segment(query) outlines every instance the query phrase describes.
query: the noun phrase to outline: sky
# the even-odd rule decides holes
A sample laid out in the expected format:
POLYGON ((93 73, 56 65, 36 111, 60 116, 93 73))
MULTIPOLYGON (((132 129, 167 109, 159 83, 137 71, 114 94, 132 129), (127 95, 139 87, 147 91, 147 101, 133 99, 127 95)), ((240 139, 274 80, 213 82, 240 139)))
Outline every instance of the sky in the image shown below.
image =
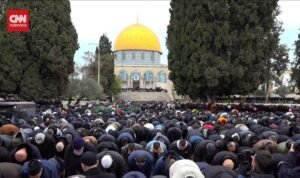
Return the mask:
MULTIPOLYGON (((94 52, 100 36, 105 33, 112 42, 112 46, 114 46, 114 42, 120 32, 128 26, 138 22, 152 29, 158 37, 161 45, 162 53, 161 59, 162 63, 167 64, 167 54, 168 52, 166 46, 167 28, 170 18, 169 7, 170 9, 170 0, 135 1, 119 0, 71 0, 71 18, 78 35, 78 42, 80 47, 75 54, 74 59, 79 66, 85 65, 85 61, 82 57, 86 51, 94 52)), ((294 42, 300 32, 300 1, 294 0, 280 0, 279 5, 281 8, 281 13, 278 18, 279 20, 283 22, 283 27, 285 30, 281 36, 281 43, 286 44, 290 49, 290 60, 294 59, 294 42)))

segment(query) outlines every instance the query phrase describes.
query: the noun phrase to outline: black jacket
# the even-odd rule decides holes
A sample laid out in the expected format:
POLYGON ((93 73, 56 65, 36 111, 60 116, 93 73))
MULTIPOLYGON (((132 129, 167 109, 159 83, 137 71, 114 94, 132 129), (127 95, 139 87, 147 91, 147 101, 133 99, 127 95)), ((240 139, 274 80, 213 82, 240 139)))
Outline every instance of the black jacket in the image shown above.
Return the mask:
POLYGON ((192 145, 188 142, 188 143, 187 147, 183 150, 180 150, 177 146, 177 142, 179 142, 179 140, 177 140, 173 142, 170 147, 170 150, 172 150, 178 153, 178 154, 186 159, 191 159, 191 156, 193 153, 192 145))
MULTIPOLYGON (((121 153, 124 159, 124 160, 128 160, 128 155, 129 157, 128 150, 128 144, 126 145, 121 148, 121 153)), ((143 146, 139 144, 135 143, 134 144, 134 150, 131 151, 140 150, 144 149, 143 148, 143 146)))
POLYGON ((266 174, 254 172, 252 172, 250 176, 250 178, 274 178, 274 175, 270 174, 266 174))
POLYGON ((85 172, 86 178, 115 178, 117 177, 113 174, 109 173, 105 173, 101 172, 101 170, 97 167, 95 168, 90 169, 85 172))
POLYGON ((44 134, 46 135, 44 142, 41 144, 37 144, 34 138, 31 141, 31 143, 37 147, 40 152, 43 159, 49 159, 53 157, 54 156, 55 148, 55 142, 53 138, 53 137, 48 134, 44 134))
MULTIPOLYGON (((83 172, 81 165, 80 160, 81 155, 78 155, 80 156, 73 154, 74 150, 72 145, 69 145, 66 150, 64 157, 65 163, 65 171, 66 177, 73 175, 80 174, 84 173, 83 172)), ((84 145, 84 149, 83 153, 87 151, 97 152, 96 151, 94 147, 93 147, 89 144, 85 142, 84 145)))
POLYGON ((214 157, 212 161, 212 165, 222 165, 225 160, 227 159, 231 159, 234 163, 234 167, 237 167, 238 163, 238 159, 236 155, 236 154, 233 153, 229 151, 220 151, 222 152, 218 152, 214 157))
POLYGON ((115 174, 117 178, 122 178, 122 176, 126 174, 128 169, 127 166, 126 162, 122 156, 117 152, 113 151, 103 151, 97 155, 99 162, 99 163, 98 167, 104 172, 109 173, 113 173, 115 174), (113 162, 110 168, 106 169, 102 166, 101 161, 101 159, 106 155, 110 155, 112 158, 113 162))
POLYGON ((38 151, 37 147, 28 142, 27 142, 25 143, 24 143, 20 145, 14 149, 10 152, 10 162, 15 163, 22 165, 27 161, 30 161, 32 159, 42 159, 42 157, 39 150, 38 151), (15 158, 15 153, 19 150, 23 148, 26 148, 27 154, 27 159, 23 162, 18 162, 15 158))

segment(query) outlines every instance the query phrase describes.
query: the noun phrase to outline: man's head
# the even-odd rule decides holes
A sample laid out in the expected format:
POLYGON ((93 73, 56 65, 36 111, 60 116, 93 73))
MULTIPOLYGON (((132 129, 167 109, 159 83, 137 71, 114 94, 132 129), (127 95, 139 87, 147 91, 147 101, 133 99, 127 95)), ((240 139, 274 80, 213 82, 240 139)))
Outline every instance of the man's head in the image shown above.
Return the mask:
POLYGON ((225 159, 223 162, 223 166, 229 168, 229 169, 233 169, 234 167, 234 162, 230 159, 225 159))
POLYGON ((182 139, 178 141, 177 146, 179 150, 185 150, 188 146, 188 142, 186 140, 182 139))
POLYGON ((154 141, 152 150, 153 154, 158 155, 162 153, 162 151, 163 151, 159 142, 155 142, 154 141))
POLYGON ((72 144, 73 146, 74 151, 73 151, 75 155, 79 155, 78 156, 82 155, 82 154, 84 150, 84 140, 80 137, 78 137, 74 139, 72 144))
POLYGON ((127 145, 128 147, 127 151, 128 155, 132 153, 135 149, 135 144, 134 143, 130 143, 127 145))
POLYGON ((272 154, 267 151, 258 151, 253 157, 251 165, 253 171, 256 171, 264 173, 271 173, 273 170, 274 160, 272 154))
POLYGON ((237 146, 235 142, 231 141, 229 142, 228 142, 226 146, 227 146, 227 150, 233 152, 235 152, 237 148, 237 146))
POLYGON ((15 157, 16 161, 21 162, 25 162, 26 161, 28 157, 27 150, 26 148, 23 148, 19 149, 17 152, 16 150, 15 157))
POLYGON ((43 169, 43 165, 41 161, 36 159, 31 160, 28 164, 28 174, 29 178, 40 178, 42 175, 43 169))
POLYGON ((146 162, 146 158, 142 156, 139 156, 135 158, 135 162, 138 167, 140 168, 145 166, 146 162))
POLYGON ((89 151, 88 151, 83 154, 82 155, 80 158, 81 166, 84 171, 86 171, 90 169, 98 166, 99 160, 98 162, 96 153, 89 151))

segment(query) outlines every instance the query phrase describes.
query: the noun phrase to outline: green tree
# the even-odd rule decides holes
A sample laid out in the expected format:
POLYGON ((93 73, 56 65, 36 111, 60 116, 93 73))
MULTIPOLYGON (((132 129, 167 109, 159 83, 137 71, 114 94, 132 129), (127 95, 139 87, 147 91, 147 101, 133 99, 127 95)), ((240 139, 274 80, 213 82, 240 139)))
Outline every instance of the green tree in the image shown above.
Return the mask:
POLYGON ((288 50, 289 50, 286 45, 280 44, 280 40, 279 36, 281 35, 283 31, 282 24, 277 18, 277 17, 280 13, 279 7, 277 7, 277 8, 273 13, 274 23, 273 21, 273 26, 271 29, 271 33, 267 34, 268 35, 264 38, 269 40, 268 46, 269 45, 273 49, 274 49, 272 53, 271 54, 270 58, 266 58, 265 71, 264 80, 265 78, 265 93, 266 103, 272 91, 271 88, 272 81, 274 81, 278 84, 280 84, 280 77, 287 68, 287 66, 289 62, 288 50))
POLYGON ((298 38, 295 42, 295 55, 296 57, 294 61, 293 62, 292 73, 291 77, 292 81, 296 82, 295 83, 295 88, 296 86, 299 90, 300 88, 300 34, 298 34, 298 38))
POLYGON ((281 84, 280 77, 284 72, 287 68, 288 62, 289 64, 288 49, 286 45, 278 45, 274 51, 272 56, 273 57, 268 60, 267 61, 266 68, 265 83, 266 81, 265 93, 266 101, 268 101, 268 99, 271 93, 271 87, 272 81, 274 81, 278 84, 281 84))
POLYGON ((65 97, 69 98, 69 105, 73 98, 76 98, 77 99, 76 103, 78 103, 84 98, 86 98, 90 100, 96 99, 100 99, 102 95, 103 91, 102 87, 98 85, 96 81, 95 80, 90 78, 87 78, 82 80, 76 79, 72 79, 68 85, 67 89, 64 95, 65 97))
POLYGON ((287 95, 291 93, 291 88, 287 86, 282 85, 280 86, 276 89, 275 93, 279 95, 283 98, 287 95))
POLYGON ((174 84, 175 89, 177 93, 183 95, 187 94, 192 99, 209 96, 212 97, 216 95, 245 94, 255 91, 259 85, 263 83, 264 79, 265 59, 270 59, 272 53, 274 49, 272 38, 267 38, 272 36, 271 30, 275 23, 273 15, 277 8, 277 0, 264 1, 256 0, 251 1, 245 0, 218 0, 180 1, 172 0, 170 10, 171 16, 170 23, 168 27, 167 45, 169 52, 168 57, 169 61, 170 77, 174 84))
MULTIPOLYGON (((115 79, 114 72, 114 56, 112 53, 111 45, 111 41, 109 39, 106 35, 107 34, 103 34, 100 38, 99 42, 100 46, 100 83, 103 88, 104 92, 107 96, 112 97, 113 92, 113 84, 115 79)), ((99 54, 98 56, 99 50, 97 46, 95 53, 95 60, 90 66, 91 69, 98 69, 98 62, 99 54)), ((98 75, 93 74, 94 78, 98 77, 96 76, 98 75)))
POLYGON ((122 89, 122 79, 119 77, 115 77, 113 85, 112 90, 113 95, 116 96, 120 94, 122 89))
MULTIPOLYGON (((53 98, 61 96, 66 87, 65 86, 68 82, 68 78, 74 69, 74 63, 73 58, 75 52, 78 48, 76 31, 71 21, 70 14, 71 10, 69 0, 62 0, 58 3, 57 1, 27 1, 26 8, 30 9, 30 32, 26 33, 21 33, 17 32, 11 33, 7 32, 5 25, 0 25, 0 44, 1 48, 0 59, 0 92, 5 93, 14 93, 28 100, 36 100, 44 98, 53 98)), ((24 1, 7 1, 3 7, 6 9, 15 8, 24 8, 24 1)), ((0 20, 1 24, 6 24, 6 13, 0 20)))

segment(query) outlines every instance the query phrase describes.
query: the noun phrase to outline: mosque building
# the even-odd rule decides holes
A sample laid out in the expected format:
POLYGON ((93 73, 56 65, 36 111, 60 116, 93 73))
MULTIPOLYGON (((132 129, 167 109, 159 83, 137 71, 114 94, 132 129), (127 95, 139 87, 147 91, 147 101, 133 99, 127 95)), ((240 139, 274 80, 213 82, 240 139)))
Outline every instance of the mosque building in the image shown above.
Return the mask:
POLYGON ((167 64, 161 64, 161 55, 162 55, 160 42, 158 38, 154 32, 149 28, 139 23, 137 23, 127 27, 120 32, 115 41, 114 46, 114 52, 115 56, 114 69, 115 75, 120 77, 122 81, 122 89, 155 89, 159 88, 164 89, 168 91, 172 88, 172 82, 168 78, 169 72, 167 64))

